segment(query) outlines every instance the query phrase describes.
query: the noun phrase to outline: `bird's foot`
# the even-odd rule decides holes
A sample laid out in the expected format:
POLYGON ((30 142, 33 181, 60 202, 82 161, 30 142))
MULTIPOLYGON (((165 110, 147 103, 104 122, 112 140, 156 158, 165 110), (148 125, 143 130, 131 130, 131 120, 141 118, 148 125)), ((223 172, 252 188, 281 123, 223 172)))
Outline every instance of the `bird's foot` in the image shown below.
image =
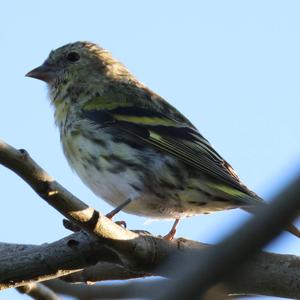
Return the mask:
MULTIPOLYGON (((111 221, 115 215, 119 212, 126 206, 131 202, 131 199, 127 199, 127 200, 107 214, 106 213, 106 217, 110 219, 111 221)), ((120 226, 124 228, 127 228, 127 226, 126 222, 122 220, 123 221, 116 221, 115 223, 120 226)))
POLYGON ((176 230, 171 231, 173 230, 171 230, 168 234, 163 237, 164 240, 171 241, 173 240, 176 233, 176 230))
POLYGON ((176 228, 180 220, 178 219, 176 219, 171 229, 168 234, 163 237, 164 240, 172 241, 173 240, 176 233, 176 228))
POLYGON ((117 207, 107 214, 106 215, 107 218, 111 219, 119 212, 125 207, 132 201, 131 199, 127 199, 126 201, 122 203, 117 207))
MULTIPOLYGON (((127 225, 125 221, 121 220, 122 221, 115 221, 114 223, 124 228, 127 228, 127 225)), ((107 219, 108 217, 112 222, 113 220, 113 216, 115 215, 111 215, 109 212, 108 214, 106 214, 107 219)))
POLYGON ((114 223, 124 228, 127 228, 127 225, 125 221, 123 220, 119 221, 117 221, 114 223))

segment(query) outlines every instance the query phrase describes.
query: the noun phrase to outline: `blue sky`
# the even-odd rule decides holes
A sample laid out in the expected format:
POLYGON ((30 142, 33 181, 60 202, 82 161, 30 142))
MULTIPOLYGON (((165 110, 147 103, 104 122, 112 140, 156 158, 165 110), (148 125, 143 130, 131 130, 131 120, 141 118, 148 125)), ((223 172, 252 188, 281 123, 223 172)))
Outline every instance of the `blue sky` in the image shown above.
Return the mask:
MULTIPOLYGON (((131 70, 139 79, 174 105, 190 119, 205 137, 209 139, 221 155, 230 162, 247 186, 268 200, 300 170, 300 132, 299 128, 300 96, 300 47, 299 38, 300 24, 299 13, 300 1, 182 1, 160 0, 144 1, 136 0, 120 1, 37 1, 3 1, 0 5, 1 68, 2 91, 0 117, 1 138, 18 148, 26 148, 34 159, 62 184, 83 200, 103 212, 108 212, 110 207, 91 193, 71 171, 61 151, 58 132, 54 125, 52 109, 48 103, 45 83, 24 77, 25 73, 42 63, 51 50, 66 43, 81 40, 89 40, 100 44, 109 50, 131 70)), ((1 231, 1 241, 7 242, 36 244, 55 240, 67 234, 61 223, 62 216, 36 196, 28 186, 8 170, 0 166, 0 177, 2 201, 1 231)), ((177 235, 212 243, 217 241, 248 217, 246 213, 237 210, 212 215, 195 217, 182 221, 177 235)), ((145 225, 146 218, 120 214, 119 218, 126 220, 129 228, 147 230, 155 234, 165 234, 171 226, 170 222, 161 221, 145 225)), ((299 254, 300 241, 288 234, 284 234, 269 247, 272 251, 299 254)), ((24 299, 12 290, 0 293, 0 299, 24 299)))

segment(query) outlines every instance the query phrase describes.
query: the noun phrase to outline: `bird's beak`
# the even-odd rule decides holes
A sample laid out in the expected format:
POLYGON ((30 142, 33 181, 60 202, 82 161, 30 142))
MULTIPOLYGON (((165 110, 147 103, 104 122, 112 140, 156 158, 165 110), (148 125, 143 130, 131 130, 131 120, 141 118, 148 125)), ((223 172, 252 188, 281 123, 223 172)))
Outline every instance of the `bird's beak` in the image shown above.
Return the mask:
POLYGON ((49 83, 53 81, 57 76, 57 71, 59 70, 53 66, 45 63, 40 66, 32 70, 25 75, 25 76, 30 77, 41 80, 47 83, 49 83))

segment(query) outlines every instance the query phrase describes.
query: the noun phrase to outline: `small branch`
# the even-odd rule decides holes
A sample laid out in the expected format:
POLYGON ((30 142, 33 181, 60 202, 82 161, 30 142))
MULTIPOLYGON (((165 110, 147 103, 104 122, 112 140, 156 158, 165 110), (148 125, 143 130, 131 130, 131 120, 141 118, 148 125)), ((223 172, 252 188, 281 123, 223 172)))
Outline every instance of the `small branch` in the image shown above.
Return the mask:
POLYGON ((18 287, 17 289, 20 293, 25 294, 36 300, 57 300, 61 299, 55 294, 57 293, 54 292, 48 287, 43 284, 37 283, 32 283, 22 286, 18 287))
POLYGON ((33 245, 27 244, 16 244, 0 242, 0 258, 5 256, 7 255, 11 255, 13 254, 17 256, 23 251, 30 249, 37 246, 33 245))
MULTIPOLYGON (((133 299, 137 298, 142 299, 150 299, 159 291, 167 287, 173 288, 174 283, 173 281, 162 279, 154 279, 156 280, 130 281, 119 284, 103 284, 103 283, 95 285, 77 284, 71 284, 58 280, 53 280, 43 283, 59 294, 74 297, 80 300, 113 299, 133 299)), ((224 292, 223 287, 217 287, 208 292, 202 300, 218 300, 231 299, 224 292)))
MULTIPOLYGON (((80 270, 84 267, 89 264, 85 259, 85 256, 77 258, 77 261, 70 256, 70 250, 68 246, 68 242, 73 240, 71 235, 70 238, 66 238, 56 242, 39 246, 25 246, 23 250, 16 251, 15 245, 12 246, 12 252, 6 252, 6 256, 0 249, 1 256, 0 257, 0 291, 7 288, 22 286, 22 285, 51 279, 63 276, 80 270)), ((84 237, 82 237, 82 244, 84 244, 84 237)), ((8 245, 4 246, 8 251, 8 245)), ((23 248, 21 244, 19 248, 23 248)))
MULTIPOLYGON (((161 242, 159 252, 165 252, 151 266, 147 263, 137 269, 135 263, 120 267, 118 258, 113 249, 98 241, 98 239, 82 232, 78 232, 56 242, 39 246, 33 246, 19 245, 20 248, 24 247, 25 251, 13 252, 0 257, 0 289, 19 286, 34 281, 44 281, 71 273, 75 273, 66 277, 66 281, 77 282, 81 279, 84 283, 102 280, 123 279, 143 277, 148 275, 168 277, 174 275, 173 270, 167 270, 160 268, 164 261, 163 257, 171 257, 181 259, 183 253, 198 256, 202 251, 210 246, 192 241, 181 239, 171 242, 163 241, 173 246, 165 247, 161 242), (75 272, 90 265, 93 265, 77 275, 75 272)), ((243 268, 237 278, 232 278, 228 284, 230 292, 236 294, 255 294, 293 298, 300 294, 300 257, 289 255, 284 255, 268 253, 261 253, 243 268)), ((10 248, 5 243, 5 249, 10 248)), ((15 249, 17 245, 11 245, 15 249)))
MULTIPOLYGON (((143 244, 148 248, 136 248, 130 254, 125 250, 126 261, 123 265, 124 260, 119 259, 124 254, 112 246, 110 240, 101 240, 84 232, 77 232, 67 237, 55 242, 38 246, 27 246, 19 245, 18 248, 26 250, 16 252, 16 251, 9 252, 7 244, 4 244, 6 255, 0 257, 0 289, 15 287, 34 281, 43 281, 67 275, 80 271, 84 268, 95 265, 98 261, 120 265, 124 268, 123 275, 120 271, 120 267, 117 268, 119 274, 107 273, 107 269, 101 270, 101 263, 97 272, 92 267, 93 272, 83 272, 80 276, 92 274, 92 278, 87 278, 83 281, 93 281, 96 279, 115 279, 116 276, 123 276, 129 278, 131 273, 133 278, 152 274, 167 275, 167 272, 155 271, 168 257, 172 256, 181 255, 182 251, 189 252, 194 252, 201 249, 205 246, 192 241, 182 240, 178 240, 171 242, 152 236, 145 236, 142 238, 150 240, 143 244), (141 261, 137 263, 136 257, 140 257, 141 261), (152 243, 153 248, 147 246, 152 243)), ((12 249, 16 249, 16 245, 12 245, 12 249)))
POLYGON ((140 278, 150 276, 152 276, 152 273, 148 273, 140 271, 135 271, 133 270, 115 263, 103 262, 99 262, 95 265, 86 268, 81 271, 65 276, 62 279, 67 282, 74 283, 94 283, 99 281, 112 280, 124 280, 129 279, 140 278))
POLYGON ((255 260, 251 259, 251 262, 247 263, 234 277, 227 281, 227 286, 231 293, 239 295, 251 295, 251 294, 282 297, 296 299, 300 299, 300 258, 293 255, 285 255, 270 253, 264 253, 256 256, 255 260))
POLYGON ((137 298, 148 299, 153 296, 153 292, 165 286, 166 282, 162 282, 161 278, 160 280, 134 281, 128 281, 124 283, 118 284, 103 284, 103 283, 95 285, 77 284, 72 284, 64 282, 61 280, 53 280, 45 282, 46 285, 56 292, 56 293, 75 297, 80 300, 112 299, 130 299, 137 298))

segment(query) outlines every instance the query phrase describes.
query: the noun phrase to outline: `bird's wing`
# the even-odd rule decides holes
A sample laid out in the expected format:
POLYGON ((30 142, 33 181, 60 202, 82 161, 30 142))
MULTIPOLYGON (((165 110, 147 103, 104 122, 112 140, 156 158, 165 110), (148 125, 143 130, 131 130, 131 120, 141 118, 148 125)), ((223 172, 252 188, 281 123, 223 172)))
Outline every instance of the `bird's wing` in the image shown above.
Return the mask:
POLYGON ((148 108, 142 108, 135 106, 120 106, 109 109, 100 109, 95 107, 95 105, 86 105, 83 111, 83 116, 96 124, 103 126, 110 126, 116 128, 132 136, 138 140, 168 154, 172 155, 180 160, 219 181, 220 181, 223 192, 231 194, 242 192, 241 194, 254 196, 240 181, 232 167, 218 154, 207 140, 193 127, 189 125, 190 123, 179 122, 173 118, 171 118, 160 112, 152 110, 148 108))

